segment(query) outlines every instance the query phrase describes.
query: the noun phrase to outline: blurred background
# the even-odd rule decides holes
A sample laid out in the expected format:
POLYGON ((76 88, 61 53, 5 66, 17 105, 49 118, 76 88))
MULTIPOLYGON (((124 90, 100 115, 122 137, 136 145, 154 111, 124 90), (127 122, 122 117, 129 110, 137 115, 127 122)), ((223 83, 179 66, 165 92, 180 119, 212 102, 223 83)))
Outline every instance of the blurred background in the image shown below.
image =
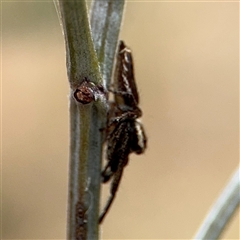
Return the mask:
MULTIPOLYGON (((239 164, 238 118, 239 114, 239 2, 169 2, 131 1, 127 2, 121 37, 133 51, 136 77, 141 98, 141 107, 143 111, 143 121, 148 138, 148 148, 145 154, 141 156, 131 155, 129 164, 125 171, 118 195, 101 228, 102 239, 191 239, 194 235, 208 211, 239 164)), ((67 205, 69 125, 68 118, 68 97, 69 89, 65 64, 65 47, 59 21, 52 1, 27 2, 5 1, 1 3, 2 27, 2 183, 2 238, 7 239, 64 239, 66 235, 66 211, 67 205)), ((239 239, 239 212, 233 218, 221 239, 239 239)), ((109 190, 106 186, 103 195, 103 203, 107 198, 109 190)))

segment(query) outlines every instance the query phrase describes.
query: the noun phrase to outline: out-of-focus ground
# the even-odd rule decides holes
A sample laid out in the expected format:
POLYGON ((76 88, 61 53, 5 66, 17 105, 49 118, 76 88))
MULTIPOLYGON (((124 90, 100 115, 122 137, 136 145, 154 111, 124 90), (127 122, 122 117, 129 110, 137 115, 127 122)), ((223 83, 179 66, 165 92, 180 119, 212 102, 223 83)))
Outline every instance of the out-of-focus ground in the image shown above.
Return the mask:
MULTIPOLYGON (((208 211, 238 165, 239 161, 238 123, 239 71, 239 4, 235 2, 133 2, 128 2, 121 37, 132 49, 134 56, 136 77, 140 93, 144 124, 148 138, 148 148, 145 154, 141 156, 131 155, 129 166, 126 168, 118 195, 101 229, 102 239, 191 239, 194 235, 208 211)), ((2 26, 2 187, 2 238, 7 239, 65 239, 66 219, 68 168, 68 84, 65 65, 65 47, 59 22, 52 2, 9 2, 1 2, 2 26)), ((236 214, 223 235, 222 239, 239 239, 239 214, 236 214)), ((104 188, 103 202, 107 198, 108 188, 104 188)))

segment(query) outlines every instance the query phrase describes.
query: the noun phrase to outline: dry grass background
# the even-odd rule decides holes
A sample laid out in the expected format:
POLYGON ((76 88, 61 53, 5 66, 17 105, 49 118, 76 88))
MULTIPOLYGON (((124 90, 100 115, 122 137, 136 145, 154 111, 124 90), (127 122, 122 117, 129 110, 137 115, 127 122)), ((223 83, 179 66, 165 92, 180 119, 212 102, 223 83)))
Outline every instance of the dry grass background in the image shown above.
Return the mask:
MULTIPOLYGON (((143 120, 149 140, 147 153, 142 156, 131 155, 131 161, 125 172, 117 198, 101 229, 103 239, 191 239, 212 204, 239 163, 238 156, 239 144, 238 140, 239 56, 239 3, 221 2, 166 2, 130 1, 127 5, 121 37, 133 50, 137 80, 141 97, 141 106, 144 113, 143 120)), ((3 239, 65 239, 68 161, 68 85, 65 66, 65 48, 61 31, 55 10, 52 2, 6 2, 2 3, 2 163, 2 215, 3 239)), ((222 237, 224 239, 239 239, 239 214, 236 214, 222 237)), ((104 188, 104 200, 108 193, 108 189, 104 188)))

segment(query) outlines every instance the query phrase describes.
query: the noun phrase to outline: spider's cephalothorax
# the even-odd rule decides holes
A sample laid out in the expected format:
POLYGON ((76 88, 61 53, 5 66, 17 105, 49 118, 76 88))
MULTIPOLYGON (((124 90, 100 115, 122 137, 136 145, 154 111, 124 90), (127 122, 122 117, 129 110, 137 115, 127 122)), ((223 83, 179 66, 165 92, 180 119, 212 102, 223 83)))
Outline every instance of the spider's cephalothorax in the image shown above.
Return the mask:
POLYGON ((146 136, 142 125, 137 119, 142 116, 142 112, 138 105, 139 103, 139 98, 137 88, 134 77, 133 66, 133 62, 131 52, 125 45, 123 41, 120 41, 117 57, 114 80, 113 86, 114 100, 109 111, 107 135, 107 163, 102 172, 102 182, 105 183, 111 179, 111 183, 110 196, 100 217, 99 222, 101 223, 109 209, 114 199, 119 186, 123 171, 124 168, 128 162, 129 154, 133 152, 137 154, 143 153, 146 148, 146 136))

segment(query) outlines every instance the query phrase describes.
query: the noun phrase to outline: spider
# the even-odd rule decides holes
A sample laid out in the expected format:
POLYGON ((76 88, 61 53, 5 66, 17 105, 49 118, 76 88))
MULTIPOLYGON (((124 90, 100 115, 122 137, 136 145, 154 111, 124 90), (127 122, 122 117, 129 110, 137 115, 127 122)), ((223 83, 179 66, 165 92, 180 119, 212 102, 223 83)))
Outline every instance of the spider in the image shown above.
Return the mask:
POLYGON ((130 153, 142 154, 146 148, 147 139, 142 124, 137 120, 142 116, 142 112, 138 105, 139 103, 139 97, 134 77, 132 53, 129 48, 127 48, 123 41, 120 41, 118 50, 113 87, 114 101, 111 105, 108 117, 107 138, 107 163, 102 172, 102 182, 105 183, 111 180, 110 195, 99 219, 99 223, 102 222, 112 204, 117 192, 122 176, 124 168, 127 165, 130 153))

